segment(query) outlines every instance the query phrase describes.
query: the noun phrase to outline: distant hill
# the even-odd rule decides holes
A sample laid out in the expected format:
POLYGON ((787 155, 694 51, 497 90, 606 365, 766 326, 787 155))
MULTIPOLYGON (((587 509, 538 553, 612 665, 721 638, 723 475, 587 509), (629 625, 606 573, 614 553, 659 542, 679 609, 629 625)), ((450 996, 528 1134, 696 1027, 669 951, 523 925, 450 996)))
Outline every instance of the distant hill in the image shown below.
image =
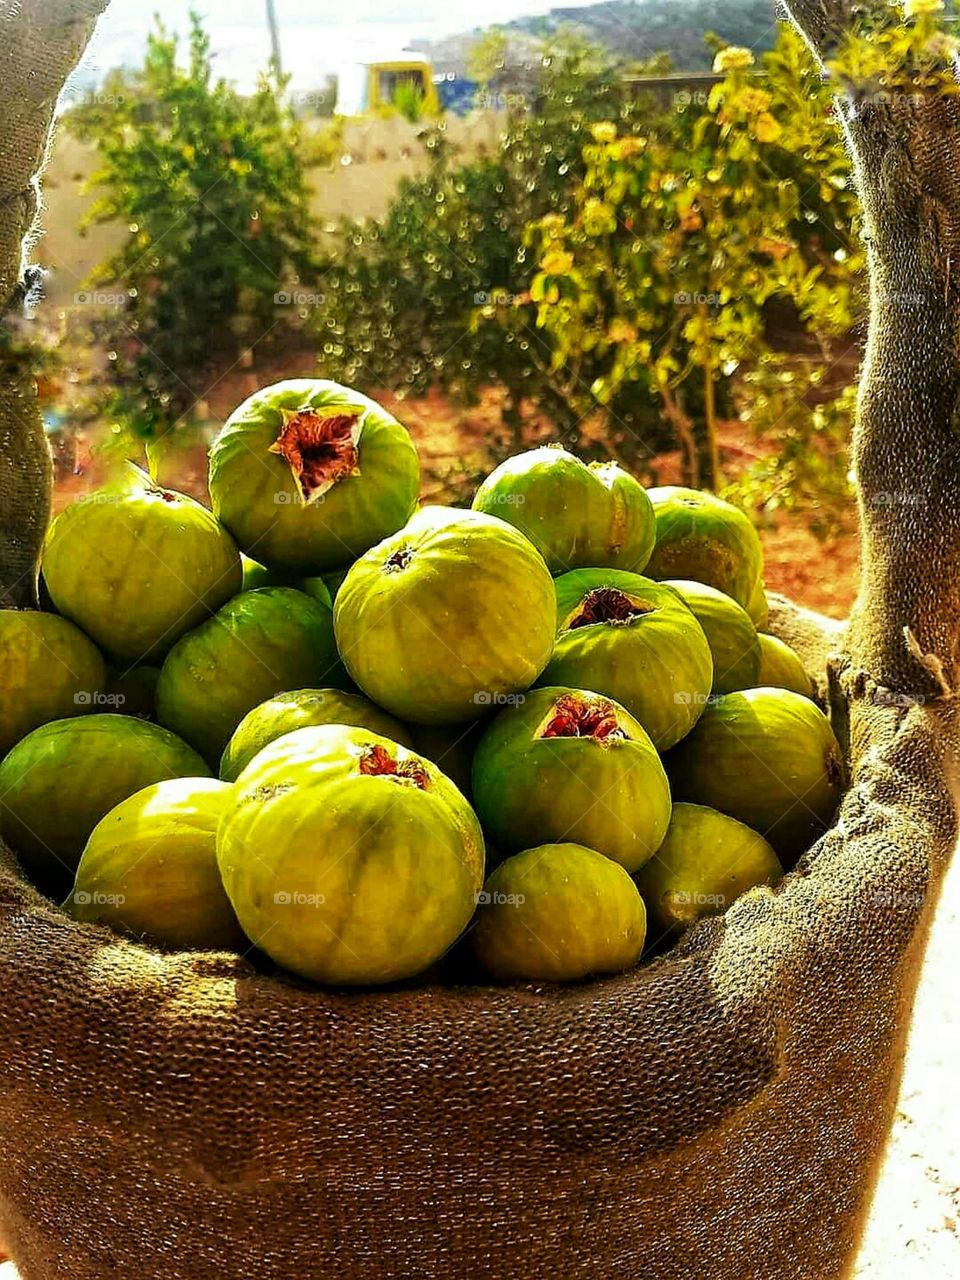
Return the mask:
MULTIPOLYGON (((676 70, 709 69, 713 56, 703 37, 711 31, 725 42, 745 46, 759 53, 773 46, 776 34, 777 0, 647 0, 604 0, 596 5, 556 8, 543 15, 517 18, 497 28, 517 37, 543 39, 563 28, 572 28, 594 42, 606 45, 629 61, 645 61, 658 53, 668 53, 676 70)), ((420 41, 439 65, 464 64, 470 44, 482 32, 478 31, 434 42, 420 41)))
POLYGON ((713 56, 704 43, 705 32, 713 32, 726 42, 745 46, 759 52, 772 47, 776 32, 777 9, 775 0, 678 0, 605 0, 585 8, 557 8, 542 16, 516 19, 507 26, 531 35, 543 37, 563 26, 574 26, 594 41, 607 45, 631 59, 645 60, 657 53, 667 52, 678 70, 709 68, 713 56))

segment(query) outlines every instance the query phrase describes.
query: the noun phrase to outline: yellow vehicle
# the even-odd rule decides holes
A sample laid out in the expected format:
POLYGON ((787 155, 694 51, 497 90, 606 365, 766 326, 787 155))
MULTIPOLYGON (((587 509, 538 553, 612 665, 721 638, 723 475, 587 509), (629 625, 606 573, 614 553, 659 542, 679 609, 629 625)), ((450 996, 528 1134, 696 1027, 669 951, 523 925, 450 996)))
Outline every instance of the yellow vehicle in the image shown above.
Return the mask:
POLYGON ((433 82, 431 63, 421 55, 408 51, 403 51, 395 57, 384 60, 356 62, 345 67, 339 72, 336 110, 338 115, 353 116, 396 109, 406 113, 405 106, 419 101, 419 114, 438 115, 441 109, 438 95, 433 82))

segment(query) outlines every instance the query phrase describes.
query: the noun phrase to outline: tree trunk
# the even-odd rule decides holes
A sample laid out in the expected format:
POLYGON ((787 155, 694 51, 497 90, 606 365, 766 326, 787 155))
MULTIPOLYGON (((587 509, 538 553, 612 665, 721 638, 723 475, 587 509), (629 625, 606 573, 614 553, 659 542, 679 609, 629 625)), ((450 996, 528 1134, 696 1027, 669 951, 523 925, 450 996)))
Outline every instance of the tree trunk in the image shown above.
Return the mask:
MULTIPOLYGON (((704 420, 700 470, 702 486, 713 491, 717 490, 720 485, 719 447, 717 429, 715 372, 709 343, 705 343, 702 370, 704 385, 704 420)), ((698 307, 704 331, 708 329, 710 321, 706 304, 701 302, 698 307)))
POLYGON ((680 447, 682 479, 685 486, 692 488, 699 488, 701 483, 700 470, 700 453, 697 442, 693 421, 684 411, 671 391, 662 386, 660 394, 666 417, 674 429, 680 447))
MULTIPOLYGON (((957 413, 960 390, 960 104, 955 96, 936 91, 862 93, 849 87, 839 102, 862 204, 870 275, 871 309, 867 354, 861 380, 853 449, 860 509, 864 571, 851 625, 852 657, 884 687, 925 696, 950 695, 960 678, 960 442, 957 413)), ((789 0, 790 15, 822 61, 835 48, 840 30, 856 27, 851 5, 841 0, 789 0)))
POLYGON ((38 206, 37 176, 43 165, 53 113, 65 79, 78 60, 107 0, 31 0, 25 5, 4 5, 0 11, 0 607, 30 607, 36 604, 37 560, 49 516, 52 483, 50 454, 43 431, 33 377, 15 360, 3 320, 21 304, 25 236, 33 230, 38 206))

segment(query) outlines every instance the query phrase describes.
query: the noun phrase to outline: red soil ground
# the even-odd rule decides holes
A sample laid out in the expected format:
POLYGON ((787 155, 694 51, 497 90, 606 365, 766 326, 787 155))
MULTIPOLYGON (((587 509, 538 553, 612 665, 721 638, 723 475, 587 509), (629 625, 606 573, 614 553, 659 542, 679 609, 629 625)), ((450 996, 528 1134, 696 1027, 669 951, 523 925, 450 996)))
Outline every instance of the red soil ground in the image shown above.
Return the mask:
MULTIPOLYGON (((458 500, 466 482, 488 471, 510 445, 499 415, 497 391, 491 387, 476 406, 461 408, 436 391, 422 397, 399 398, 388 393, 376 393, 379 400, 410 428, 422 457, 424 473, 424 500, 443 503, 458 500)), ((855 594, 858 569, 858 544, 851 512, 850 530, 825 541, 816 538, 802 513, 782 512, 773 526, 760 529, 765 551, 767 589, 787 595, 810 608, 838 617, 847 615, 855 594)), ((288 353, 274 362, 264 362, 255 370, 235 369, 219 380, 208 399, 210 439, 233 408, 255 389, 285 377, 314 375, 315 359, 310 353, 288 353)), ((159 474, 162 482, 204 498, 206 483, 204 446, 196 444, 169 457, 159 474)), ((78 458, 80 474, 70 475, 69 466, 62 468, 55 499, 57 508, 97 484, 97 469, 89 460, 89 442, 81 442, 78 458)), ((724 423, 721 433, 721 462, 729 476, 736 475, 745 455, 756 456, 756 445, 740 423, 724 423)), ((679 460, 677 454, 662 454, 651 465, 659 483, 680 483, 679 460)), ((527 447, 549 434, 549 423, 531 412, 525 434, 527 447)))

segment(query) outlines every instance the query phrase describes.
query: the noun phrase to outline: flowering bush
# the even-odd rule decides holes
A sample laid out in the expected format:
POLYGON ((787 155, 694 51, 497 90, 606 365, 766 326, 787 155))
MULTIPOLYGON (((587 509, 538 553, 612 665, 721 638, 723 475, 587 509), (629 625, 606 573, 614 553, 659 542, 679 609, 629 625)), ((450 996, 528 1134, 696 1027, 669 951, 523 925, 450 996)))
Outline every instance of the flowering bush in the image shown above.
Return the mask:
POLYGON ((653 398, 677 435, 690 483, 716 485, 718 478, 716 427, 718 405, 746 399, 746 374, 762 377, 767 422, 782 416, 786 400, 798 398, 796 380, 774 395, 777 355, 768 338, 767 304, 778 297, 792 303, 802 329, 819 341, 826 356, 830 340, 848 332, 857 313, 856 280, 862 257, 854 239, 849 172, 835 132, 821 123, 824 93, 811 86, 798 38, 786 32, 761 81, 750 74, 754 56, 744 49, 722 49, 714 65, 726 78, 712 90, 706 110, 681 130, 624 133, 611 121, 594 125, 584 151, 585 173, 568 215, 550 214, 528 227, 526 240, 536 265, 526 300, 514 307, 516 326, 534 326, 549 339, 547 372, 562 380, 589 361, 593 377, 570 388, 582 417, 604 410, 604 432, 616 440, 623 432, 614 407, 628 386, 636 398, 653 398), (822 209, 841 205, 826 222, 822 209), (798 156, 808 164, 801 175, 798 156))

